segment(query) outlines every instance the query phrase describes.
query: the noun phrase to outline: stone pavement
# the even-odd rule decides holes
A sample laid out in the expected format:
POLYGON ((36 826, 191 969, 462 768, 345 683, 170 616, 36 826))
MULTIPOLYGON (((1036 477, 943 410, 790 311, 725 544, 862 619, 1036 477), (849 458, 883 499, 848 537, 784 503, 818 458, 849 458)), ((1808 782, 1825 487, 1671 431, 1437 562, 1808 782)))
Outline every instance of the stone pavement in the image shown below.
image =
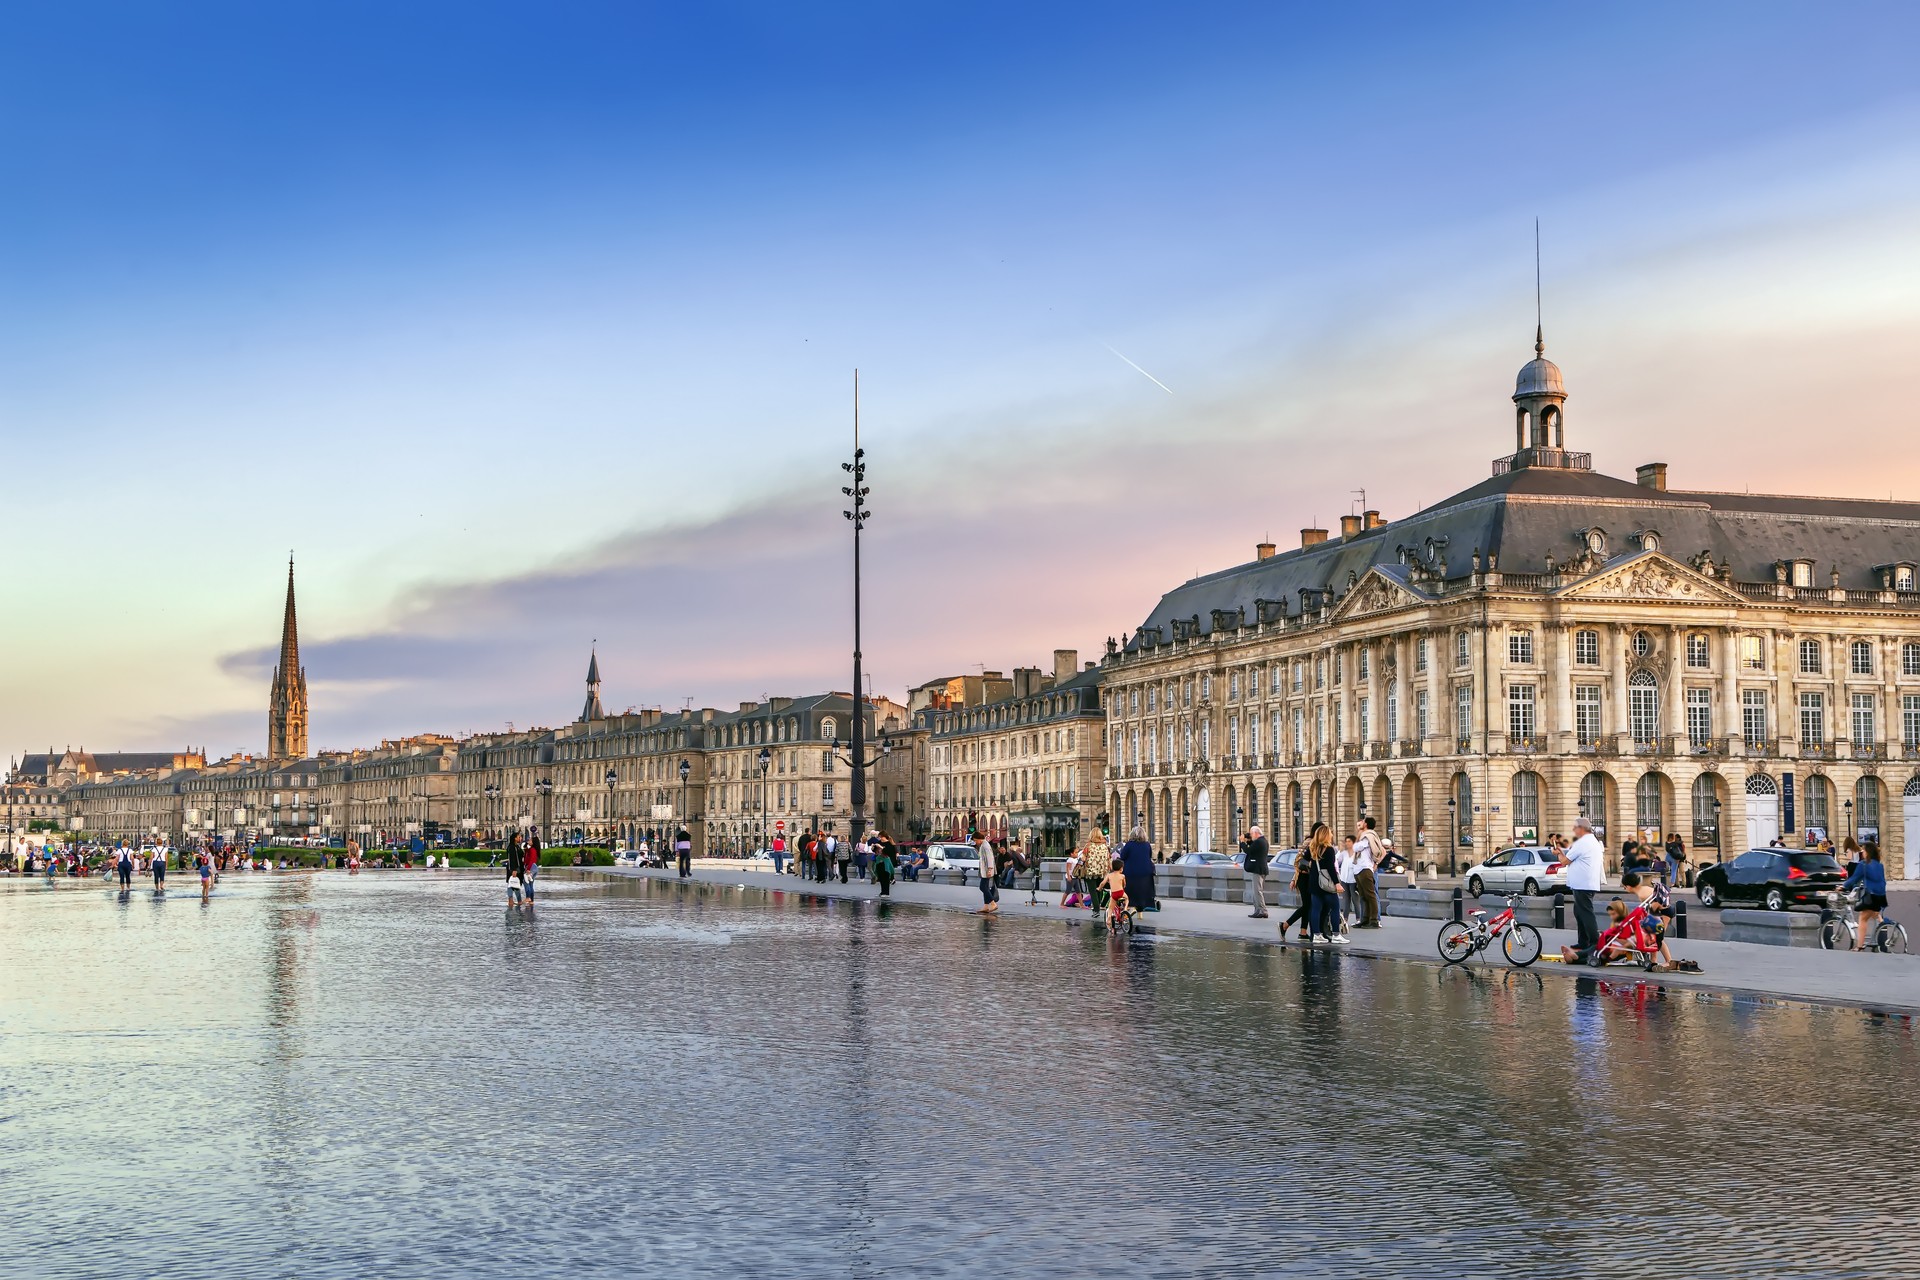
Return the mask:
MULTIPOLYGON (((1803 948, 1701 940, 1669 941, 1675 956, 1697 960, 1703 972, 1647 974, 1632 965, 1598 970, 1567 966, 1549 959, 1575 940, 1573 931, 1541 928, 1546 952, 1532 970, 1545 975, 1606 977, 1611 981, 1640 981, 1669 988, 1739 993, 1908 1013, 1920 1012, 1920 955, 1850 954, 1803 948)), ((1144 917, 1154 932, 1228 938, 1278 945, 1277 926, 1287 913, 1276 906, 1268 919, 1251 919, 1247 903, 1162 898, 1162 910, 1144 917)), ((1350 944, 1322 946, 1357 955, 1440 963, 1435 942, 1441 920, 1385 916, 1379 929, 1350 931, 1350 944)), ((713 885, 737 885, 841 899, 873 900, 879 895, 872 884, 822 884, 733 864, 697 863, 692 882, 713 885)), ((975 911, 982 903, 977 886, 900 881, 894 885, 893 901, 938 909, 975 911)), ((1059 893, 1041 893, 1039 905, 1029 905, 1025 880, 1018 890, 1001 890, 1001 917, 1089 921, 1087 910, 1058 908, 1059 893)), ((593 871, 595 875, 675 881, 673 872, 625 867, 593 871)), ((1503 957, 1491 952, 1467 963, 1508 966, 1503 957)))

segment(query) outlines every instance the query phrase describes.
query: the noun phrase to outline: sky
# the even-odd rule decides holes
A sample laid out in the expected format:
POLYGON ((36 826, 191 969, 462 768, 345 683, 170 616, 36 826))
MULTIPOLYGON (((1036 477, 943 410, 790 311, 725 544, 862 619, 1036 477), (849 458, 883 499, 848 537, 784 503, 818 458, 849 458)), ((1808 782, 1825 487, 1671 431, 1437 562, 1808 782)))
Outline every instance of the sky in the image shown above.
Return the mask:
POLYGON ((295 554, 315 749, 572 720, 595 645, 608 707, 712 705, 851 685, 850 527, 841 515, 857 367, 873 516, 863 542, 866 669, 877 694, 968 671, 1094 657, 1174 586, 1367 504, 1397 518, 1478 481, 1511 440, 1511 379, 1532 351, 1537 217, 1547 351, 1567 375, 1567 441, 1612 475, 1661 459, 1675 487, 1920 498, 1920 67, 1920 9, 1910 5, 1080 4, 101 3, 73 0, 0 20, 0 487, 12 548, 0 602, 0 750, 263 749, 288 552, 295 554))

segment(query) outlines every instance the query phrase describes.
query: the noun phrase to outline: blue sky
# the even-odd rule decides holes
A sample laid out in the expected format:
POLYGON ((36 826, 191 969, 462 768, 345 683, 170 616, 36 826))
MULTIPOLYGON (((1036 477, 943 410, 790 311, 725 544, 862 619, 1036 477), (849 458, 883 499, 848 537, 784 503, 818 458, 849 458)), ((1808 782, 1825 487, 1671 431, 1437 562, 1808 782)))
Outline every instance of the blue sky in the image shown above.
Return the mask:
POLYGON ((9 746, 259 748, 285 552, 298 548, 316 746, 567 718, 592 640, 599 639, 610 705, 679 705, 846 685, 847 600, 837 488, 857 364, 876 484, 868 654, 878 690, 1097 643, 1138 623, 1164 588, 1346 510, 1357 487, 1392 517, 1478 480, 1508 430, 1510 380, 1532 339, 1532 218, 1545 222, 1548 346, 1569 377, 1569 435, 1616 474, 1659 453, 1682 486, 1920 493, 1909 437, 1920 321, 1918 12, 1907 6, 1291 6, 69 4, 10 14, 0 48, 0 418, 17 563, 0 666, 0 739, 9 746), (1808 452, 1805 437, 1845 420, 1859 450, 1808 452))

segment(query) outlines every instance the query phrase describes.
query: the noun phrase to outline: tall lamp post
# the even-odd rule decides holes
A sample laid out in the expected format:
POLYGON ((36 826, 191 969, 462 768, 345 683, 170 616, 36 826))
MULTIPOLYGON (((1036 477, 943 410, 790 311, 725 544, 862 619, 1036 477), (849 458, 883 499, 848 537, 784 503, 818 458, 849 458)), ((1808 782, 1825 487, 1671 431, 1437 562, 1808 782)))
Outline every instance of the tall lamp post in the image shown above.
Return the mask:
POLYGON ((758 754, 757 759, 762 775, 761 807, 762 813, 762 837, 759 848, 766 851, 769 847, 767 836, 767 801, 768 773, 772 758, 770 750, 763 745, 758 754))
MULTIPOLYGON (((610 832, 615 826, 615 788, 617 781, 617 771, 610 766, 605 775, 605 782, 609 793, 608 824, 610 832)), ((615 838, 610 835, 610 839, 615 838)))
POLYGON ((682 824, 689 822, 687 803, 687 789, 691 768, 690 762, 684 758, 679 761, 677 770, 681 781, 682 792, 680 810, 682 824))
POLYGON ((852 502, 843 514, 853 525, 853 707, 850 751, 851 789, 850 842, 857 847, 863 837, 865 825, 866 769, 864 746, 864 692, 861 649, 860 534, 871 513, 864 505, 870 490, 865 483, 864 452, 859 443, 858 369, 854 373, 854 448, 852 461, 841 464, 853 482, 841 490, 852 502))
POLYGON ((550 798, 553 787, 552 779, 544 777, 535 782, 535 789, 540 798, 541 806, 539 825, 536 829, 543 841, 551 838, 551 803, 550 798))
POLYGON ((853 809, 850 819, 850 840, 856 848, 864 829, 864 780, 865 770, 876 765, 890 753, 893 747, 891 736, 882 734, 879 750, 869 759, 861 751, 859 743, 859 727, 862 721, 864 708, 856 702, 853 718, 854 724, 854 739, 848 750, 842 751, 842 743, 836 738, 831 745, 831 749, 837 757, 848 765, 855 779, 853 809))
POLYGON ((496 783, 489 783, 483 789, 483 794, 487 801, 487 811, 486 815, 489 838, 497 834, 494 827, 497 804, 502 790, 496 783))
POLYGON ((1848 828, 1847 833, 1850 838, 1854 836, 1853 817, 1853 803, 1852 799, 1848 799, 1843 802, 1843 806, 1847 819, 1848 828))
POLYGON ((1458 820, 1457 798, 1449 797, 1447 804, 1450 822, 1449 855, 1449 877, 1457 876, 1458 820))

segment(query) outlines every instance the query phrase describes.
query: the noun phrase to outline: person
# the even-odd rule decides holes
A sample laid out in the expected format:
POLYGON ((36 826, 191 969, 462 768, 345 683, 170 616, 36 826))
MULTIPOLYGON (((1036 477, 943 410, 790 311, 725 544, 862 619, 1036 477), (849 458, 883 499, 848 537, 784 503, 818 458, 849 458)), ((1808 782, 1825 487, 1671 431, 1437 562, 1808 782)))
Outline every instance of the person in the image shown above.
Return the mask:
POLYGON ((1063 880, 1062 895, 1058 905, 1062 908, 1077 907, 1082 902, 1083 888, 1081 873, 1085 865, 1086 853, 1084 845, 1070 851, 1063 870, 1063 880))
POLYGON ((1359 900, 1359 928, 1376 929, 1380 927, 1376 869, 1378 857, 1374 818, 1366 817, 1357 824, 1350 863, 1359 900))
POLYGON ((1254 908, 1249 918, 1265 918, 1269 915, 1265 901, 1265 885, 1270 863, 1270 845, 1258 825, 1250 826, 1239 843, 1243 858, 1243 868, 1254 908))
POLYGON ((894 875, 894 862, 891 843, 882 836, 870 849, 873 881, 878 885, 880 898, 889 898, 894 875))
POLYGON ((1867 950, 1874 941, 1882 916, 1888 904, 1885 871, 1877 841, 1870 841, 1865 844, 1859 861, 1854 864, 1842 886, 1842 893, 1859 890, 1858 907, 1859 917, 1854 950, 1867 950))
POLYGON ((785 841, 784 836, 776 834, 772 841, 771 854, 774 870, 777 876, 783 873, 785 850, 785 841))
POLYGON ((1128 842, 1120 849, 1120 860, 1127 879, 1129 897, 1136 909, 1143 912, 1160 910, 1155 896, 1154 875, 1154 853, 1142 825, 1132 827, 1128 842))
POLYGON ((983 902, 980 914, 997 914, 999 907, 999 899, 997 879, 997 863, 992 843, 984 834, 977 839, 976 847, 979 863, 979 876, 983 902))
POLYGON ((508 907, 516 907, 521 904, 525 886, 524 867, 524 853, 516 836, 510 840, 507 852, 506 879, 508 907))
POLYGON ((1582 959, 1598 941, 1599 929, 1594 910, 1594 895, 1604 887, 1604 848, 1593 832, 1591 821, 1585 814, 1577 816, 1573 824, 1575 840, 1567 852, 1567 884, 1573 895, 1577 935, 1576 948, 1582 959))
POLYGON ((1115 927, 1125 918, 1129 903, 1128 878, 1122 866, 1115 864, 1099 886, 1107 892, 1107 920, 1110 927, 1115 927))
POLYGON ((120 847, 116 863, 116 868, 121 888, 125 890, 130 890, 132 876, 134 868, 134 859, 132 850, 124 844, 120 847))
POLYGON ((1310 944, 1314 941, 1318 907, 1316 898, 1317 890, 1318 862, 1313 854, 1311 839, 1307 847, 1296 854, 1292 886, 1297 896, 1297 907, 1282 923, 1279 934, 1281 941, 1285 941, 1287 930, 1297 922, 1300 926, 1302 940, 1310 944))
POLYGON ((524 881, 526 901, 530 904, 534 901, 536 881, 541 869, 542 857, 542 848, 538 828, 533 828, 529 830, 523 851, 524 881))
POLYGON ((1670 888, 1657 876, 1642 876, 1637 873, 1627 873, 1622 876, 1622 886, 1634 892, 1636 904, 1646 907, 1643 929, 1648 938, 1654 942, 1658 958, 1656 967, 1664 971, 1676 967, 1666 941, 1672 912, 1670 888))
MULTIPOLYGON (((1562 962, 1568 964, 1586 963, 1599 941, 1600 934, 1596 933, 1594 943, 1590 945, 1562 946, 1561 951, 1562 962)), ((1600 956, 1602 964, 1634 958, 1634 950, 1617 939, 1608 944, 1600 956)), ((1623 900, 1616 898, 1607 903, 1606 911, 1609 921, 1609 930, 1615 929, 1625 921, 1630 912, 1623 900)), ((1637 873, 1628 872, 1623 875, 1632 876, 1638 881, 1637 873)))
POLYGON ((863 882, 867 880, 872 850, 870 842, 864 835, 853 847, 853 860, 854 870, 858 878, 863 882))
POLYGON ((1676 886, 1681 883, 1681 875, 1685 860, 1685 846, 1677 832, 1668 836, 1664 849, 1665 870, 1668 884, 1676 886))
POLYGON ((150 869, 155 893, 164 893, 167 862, 167 856, 165 848, 155 849, 150 865, 150 869))
POLYGON ((1316 866, 1315 898, 1318 915, 1316 927, 1322 938, 1331 943, 1346 944, 1349 940, 1343 926, 1342 885, 1337 851, 1329 827, 1324 823, 1316 823, 1310 837, 1310 850, 1316 866))
POLYGON ((692 847, 690 833, 684 825, 676 830, 674 838, 678 877, 687 878, 691 876, 691 851, 692 847))
POLYGON ((1359 918, 1359 905, 1354 858, 1354 838, 1350 836, 1342 839, 1334 858, 1340 898, 1340 926, 1343 934, 1349 922, 1359 918))
POLYGON ((214 871, 213 861, 210 856, 202 854, 197 856, 198 867, 202 889, 202 902, 209 900, 214 871))

